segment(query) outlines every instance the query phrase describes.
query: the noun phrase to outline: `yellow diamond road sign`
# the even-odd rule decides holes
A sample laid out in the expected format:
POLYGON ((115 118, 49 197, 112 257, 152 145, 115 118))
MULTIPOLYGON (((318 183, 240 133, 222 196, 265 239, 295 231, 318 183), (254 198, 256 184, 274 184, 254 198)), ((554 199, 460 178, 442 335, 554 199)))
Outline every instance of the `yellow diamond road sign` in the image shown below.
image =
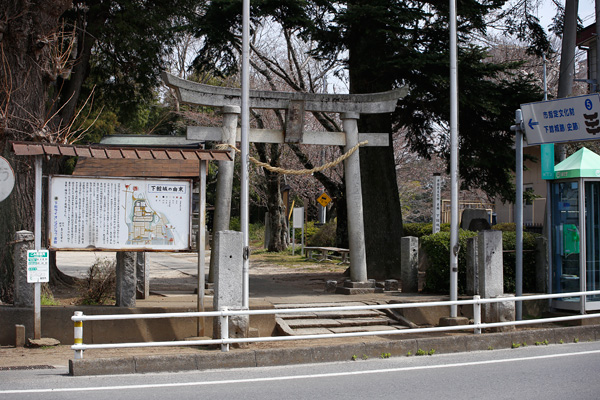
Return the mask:
POLYGON ((324 207, 325 207, 331 202, 331 198, 325 193, 321 194, 317 199, 317 201, 324 207))

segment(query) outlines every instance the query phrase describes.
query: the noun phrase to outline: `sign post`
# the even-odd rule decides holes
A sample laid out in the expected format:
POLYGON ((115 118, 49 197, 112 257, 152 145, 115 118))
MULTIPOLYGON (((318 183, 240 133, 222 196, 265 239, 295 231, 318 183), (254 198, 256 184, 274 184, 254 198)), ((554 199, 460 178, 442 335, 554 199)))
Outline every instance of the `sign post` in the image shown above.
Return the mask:
MULTIPOLYGON (((42 162, 43 160, 41 155, 36 155, 34 164, 35 166, 35 206, 34 237, 34 247, 36 251, 42 250, 42 198, 42 162)), ((41 339, 41 281, 34 282, 34 339, 41 339)))
POLYGON ((331 202, 331 198, 327 195, 328 194, 324 192, 317 198, 317 202, 322 206, 319 209, 319 223, 324 224, 325 224, 326 220, 327 205, 331 202))
POLYGON ((304 245, 304 207, 293 208, 293 213, 292 236, 293 240, 292 245, 293 254, 295 254, 295 229, 297 228, 302 230, 301 238, 302 252, 304 245))
MULTIPOLYGON (((516 237, 515 250, 516 254, 515 261, 515 295, 518 297, 522 296, 523 268, 523 121, 522 110, 516 110, 515 117, 515 125, 510 128, 515 132, 515 149, 516 165, 515 172, 516 190, 515 213, 516 237)), ((515 312, 517 321, 522 320, 522 302, 519 301, 515 303, 515 312)))
POLYGON ((554 146, 553 142, 548 144, 543 144, 540 146, 541 154, 541 178, 545 180, 554 180, 554 168, 555 164, 554 153, 554 146))
POLYGON ((521 106, 523 118, 524 131, 529 145, 537 144, 592 140, 600 140, 600 96, 597 92, 589 95, 565 98, 555 100, 523 104, 521 106))

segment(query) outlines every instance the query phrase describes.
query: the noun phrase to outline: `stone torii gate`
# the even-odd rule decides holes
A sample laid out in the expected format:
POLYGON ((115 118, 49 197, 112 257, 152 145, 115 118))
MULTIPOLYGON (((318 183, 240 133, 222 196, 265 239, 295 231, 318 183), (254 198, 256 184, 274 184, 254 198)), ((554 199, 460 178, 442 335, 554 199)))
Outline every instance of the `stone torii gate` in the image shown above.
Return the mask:
MULTIPOLYGON (((286 110, 286 127, 282 130, 268 130, 250 129, 248 141, 263 143, 293 143, 343 146, 346 153, 361 142, 368 141, 367 146, 389 146, 389 133, 359 133, 357 124, 360 114, 390 113, 394 111, 398 100, 407 94, 407 90, 403 88, 386 92, 370 94, 324 94, 250 90, 249 108, 286 110), (343 132, 303 132, 304 112, 322 112, 339 113, 343 123, 343 132)), ((162 76, 165 83, 174 90, 180 102, 188 104, 221 108, 224 115, 222 128, 187 126, 187 140, 199 140, 216 141, 232 145, 241 140, 237 123, 241 102, 241 89, 220 87, 191 82, 163 72, 162 76)), ((367 274, 359 152, 355 151, 344 161, 350 253, 350 275, 352 282, 361 283, 367 282, 367 274)), ((233 174, 233 162, 220 161, 217 188, 217 201, 214 220, 214 232, 228 229, 229 222, 233 174)))

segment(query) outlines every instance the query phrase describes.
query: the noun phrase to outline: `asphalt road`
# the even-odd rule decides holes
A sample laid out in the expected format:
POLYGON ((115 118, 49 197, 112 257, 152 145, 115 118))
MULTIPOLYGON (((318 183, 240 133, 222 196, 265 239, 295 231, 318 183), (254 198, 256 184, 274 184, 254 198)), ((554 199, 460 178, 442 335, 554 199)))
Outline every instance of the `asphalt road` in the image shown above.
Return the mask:
POLYGON ((194 398, 259 400, 278 399, 485 399, 563 399, 575 400, 600 398, 600 342, 527 347, 516 349, 440 355, 373 359, 333 363, 245 369, 100 377, 69 377, 66 370, 0 371, 0 399, 104 399, 109 398, 146 399, 190 399, 194 398))

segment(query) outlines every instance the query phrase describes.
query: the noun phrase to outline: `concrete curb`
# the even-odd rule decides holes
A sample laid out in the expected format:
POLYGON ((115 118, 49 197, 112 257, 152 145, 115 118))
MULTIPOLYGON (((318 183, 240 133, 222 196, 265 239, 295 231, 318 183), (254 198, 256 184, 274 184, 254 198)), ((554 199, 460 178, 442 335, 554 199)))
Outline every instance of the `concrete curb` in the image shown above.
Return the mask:
POLYGON ((428 352, 433 349, 436 354, 511 348, 513 344, 532 345, 539 343, 557 344, 600 340, 600 325, 548 328, 468 335, 417 338, 326 346, 278 348, 270 349, 219 351, 185 355, 134 356, 136 357, 69 360, 69 373, 73 376, 80 376, 149 373, 241 368, 343 361, 351 361, 355 355, 357 359, 381 357, 383 353, 392 357, 406 356, 410 353, 415 355, 419 349, 428 352))

